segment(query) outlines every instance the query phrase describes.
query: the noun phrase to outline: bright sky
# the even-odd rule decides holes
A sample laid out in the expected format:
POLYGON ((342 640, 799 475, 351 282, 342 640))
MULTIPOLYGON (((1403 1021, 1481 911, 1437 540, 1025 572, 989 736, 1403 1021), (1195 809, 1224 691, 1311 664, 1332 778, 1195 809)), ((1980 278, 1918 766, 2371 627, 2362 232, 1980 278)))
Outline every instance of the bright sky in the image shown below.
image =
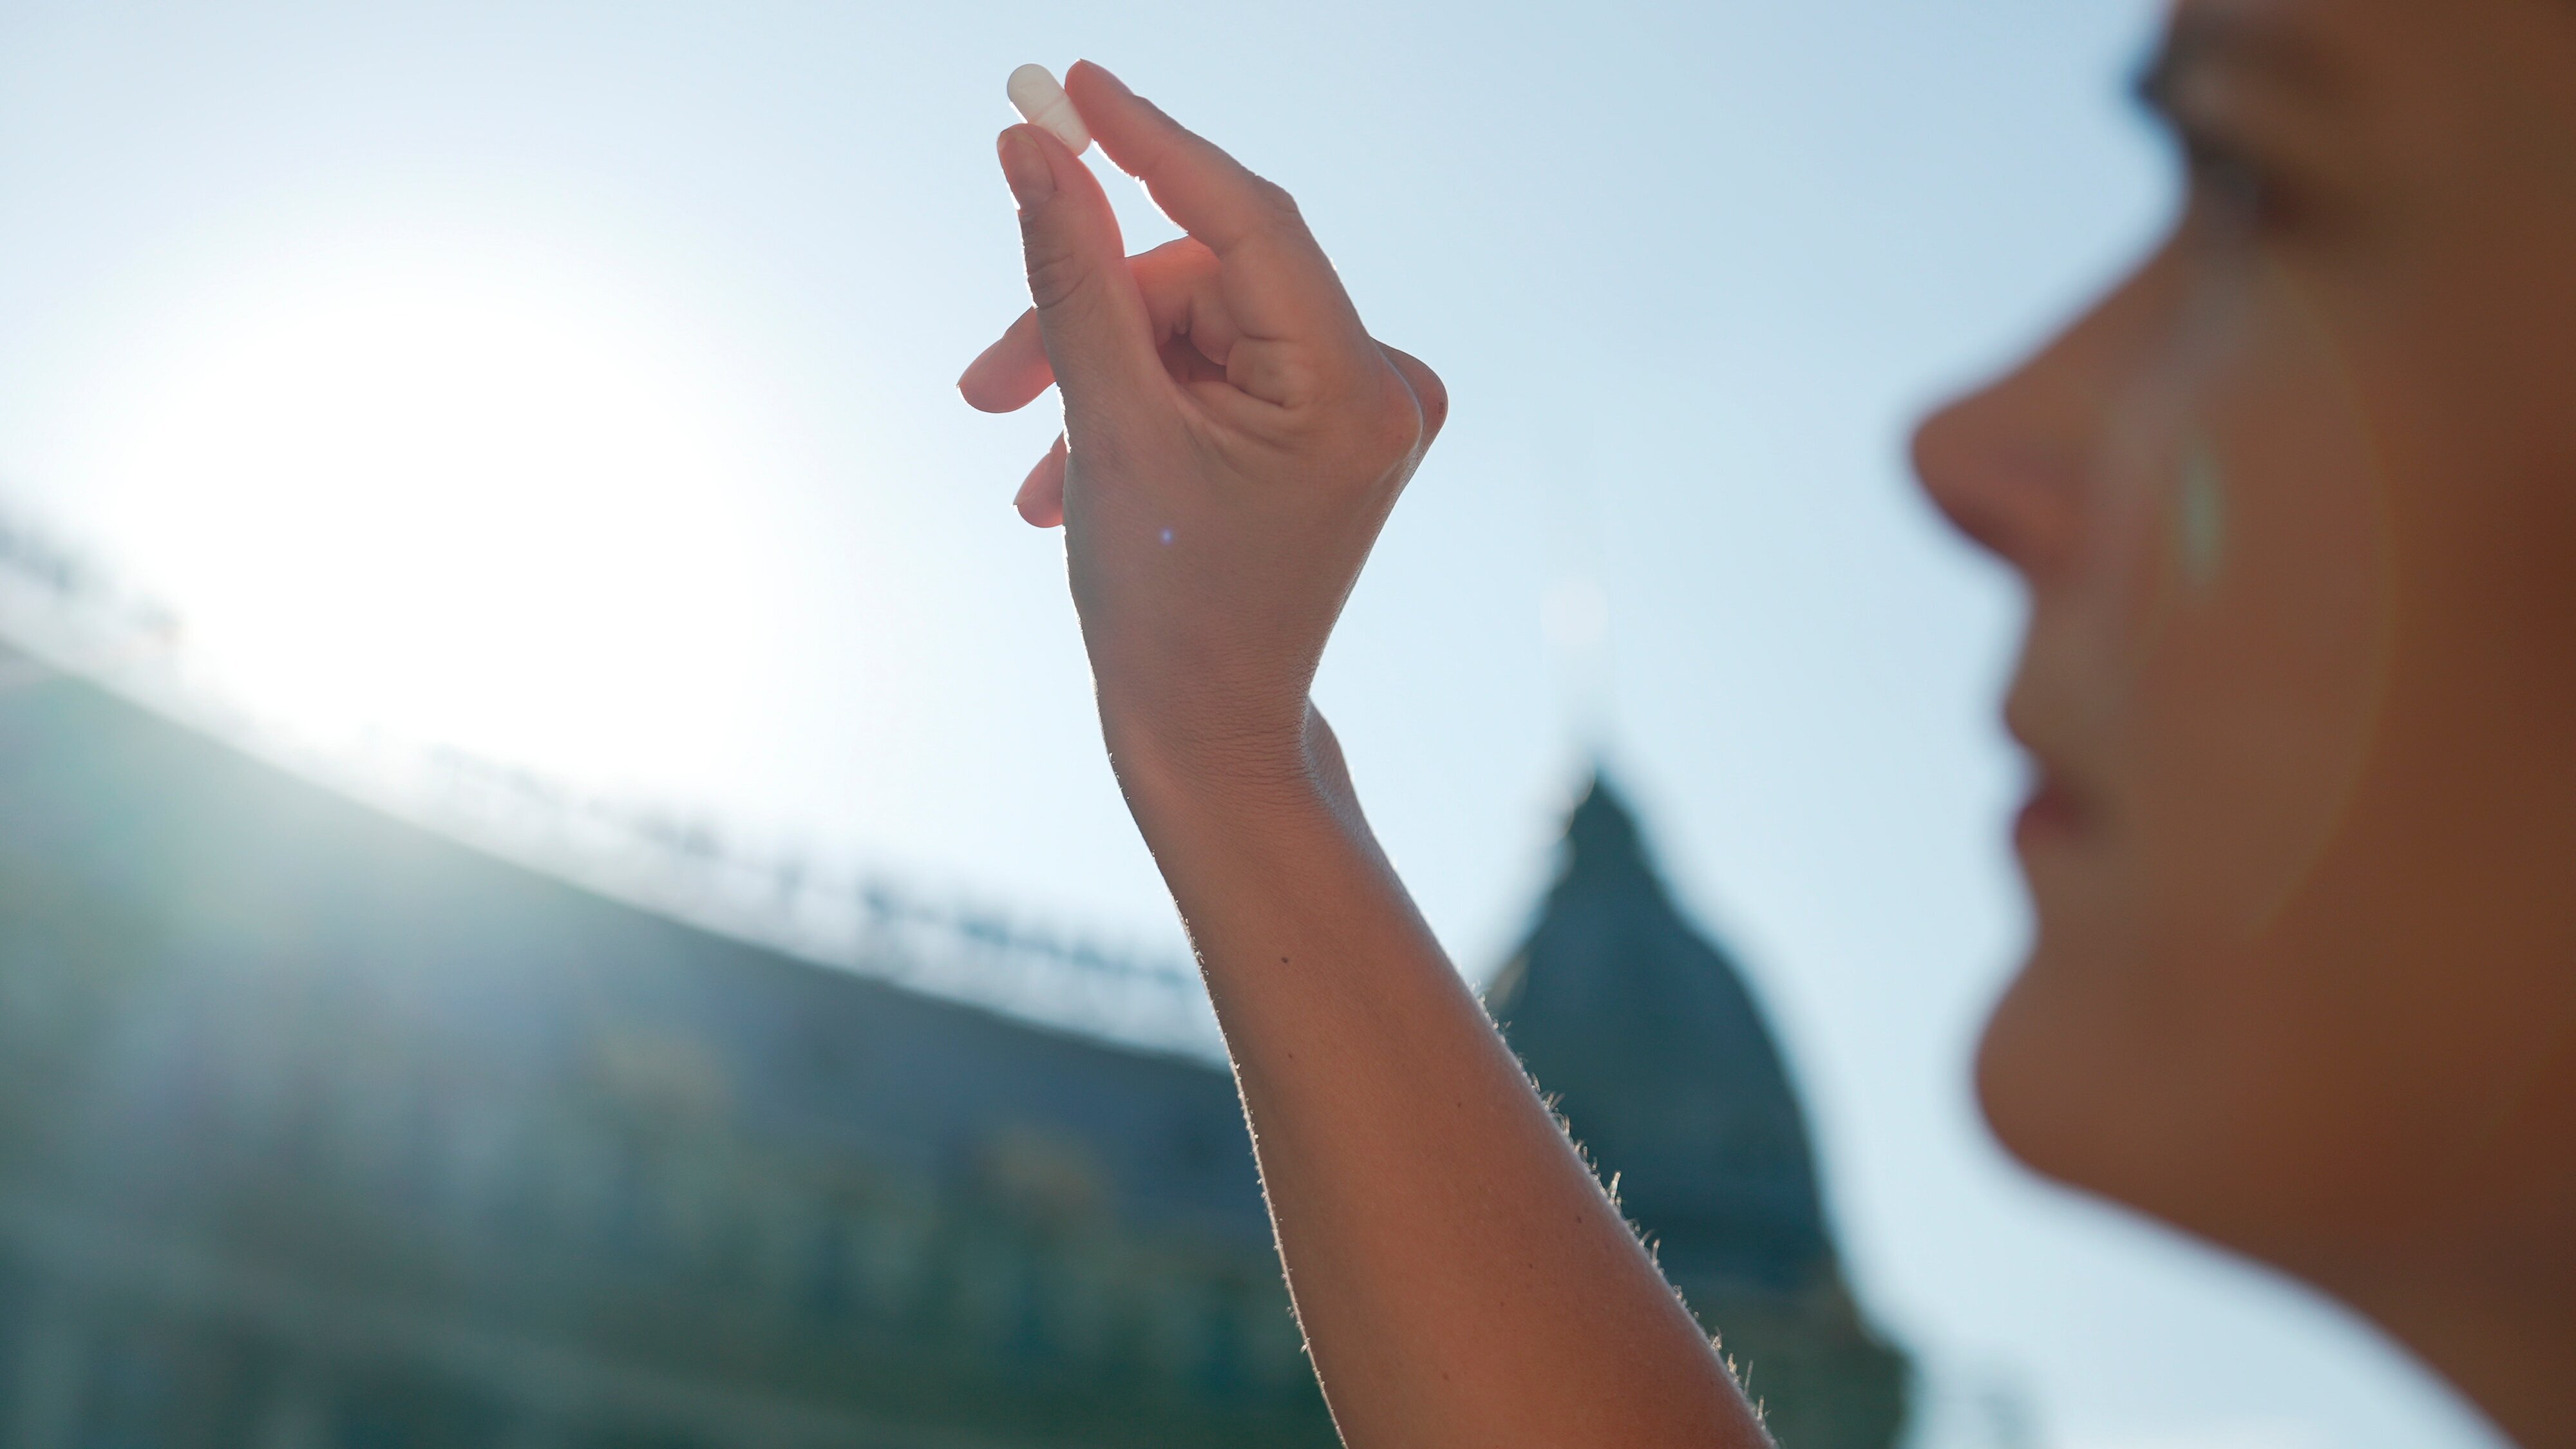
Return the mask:
MULTIPOLYGON (((0 496, 42 513, 182 613, 190 649, 261 710, 322 730, 375 724, 665 802, 1162 949, 1178 932, 1101 759, 1056 537, 1021 526, 1007 500, 1056 427, 1049 406, 997 422, 958 403, 950 380, 1026 300, 992 144, 1011 67, 1091 55, 1297 193, 1376 331, 1444 372, 1456 412, 1355 597, 1320 684, 1383 836, 1466 970, 1489 972, 1524 924, 1595 718, 1686 899, 1746 955, 1817 1118, 1832 1199, 1866 1303, 1924 1358, 1932 1401, 1923 1446, 2009 1442, 1981 1401, 2017 1397, 2052 1446, 2312 1449, 2485 1444, 2468 1420, 2367 1335, 2298 1293, 2019 1176, 1982 1137, 1964 1083, 1974 1025, 2026 929, 2002 834, 2016 785, 1993 715, 2015 604, 1908 491, 1901 440, 1922 405, 2030 342, 2149 240, 2172 194, 2167 158, 2122 97, 2154 0, 1716 0, 1712 3, 886 4, 87 5, 0 6, 0 496), (1607 617, 1607 667, 1579 640, 1607 617)), ((1170 229, 1116 181, 1139 250, 1170 229)))

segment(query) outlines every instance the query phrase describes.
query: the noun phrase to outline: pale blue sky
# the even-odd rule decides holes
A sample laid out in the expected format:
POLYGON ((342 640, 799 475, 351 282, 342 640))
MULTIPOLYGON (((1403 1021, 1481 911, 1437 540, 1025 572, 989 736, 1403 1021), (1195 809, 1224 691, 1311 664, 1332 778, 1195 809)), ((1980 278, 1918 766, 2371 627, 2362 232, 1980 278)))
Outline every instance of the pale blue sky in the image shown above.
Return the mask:
MULTIPOLYGON (((1922 405, 2037 337, 2151 238, 2172 192, 2166 157, 2123 97, 2153 0, 1805 0, 1792 4, 990 4, 36 5, 0 3, 0 496, 44 513, 181 610, 194 648, 259 710, 334 726, 371 722, 660 800, 1163 950, 1178 933, 1101 760, 1055 537, 1019 525, 1006 500, 1055 427, 1049 407, 997 422, 955 400, 954 373, 1023 303, 1010 210, 990 157, 1011 67, 1091 55, 1297 193, 1377 332, 1443 371, 1457 408, 1355 598, 1320 684, 1386 841, 1468 972, 1488 972, 1523 925, 1595 711, 1684 897, 1743 953, 1813 1105, 1836 1214, 1868 1306, 1923 1355, 1943 1407, 1925 1443, 1979 1443, 1962 1400, 1992 1383, 2023 1393, 2052 1445, 2404 1446, 2482 1443, 2410 1370, 2301 1295, 2021 1178, 1984 1141, 1964 1088, 1974 1024, 2026 928, 2002 833, 2016 781, 1993 718, 2016 615, 2004 582, 1941 532, 1905 481, 1901 440, 1922 405), (1589 578, 1609 600, 1610 668, 1549 651, 1541 601, 1589 578)), ((1169 229, 1114 182, 1140 245, 1169 229)))

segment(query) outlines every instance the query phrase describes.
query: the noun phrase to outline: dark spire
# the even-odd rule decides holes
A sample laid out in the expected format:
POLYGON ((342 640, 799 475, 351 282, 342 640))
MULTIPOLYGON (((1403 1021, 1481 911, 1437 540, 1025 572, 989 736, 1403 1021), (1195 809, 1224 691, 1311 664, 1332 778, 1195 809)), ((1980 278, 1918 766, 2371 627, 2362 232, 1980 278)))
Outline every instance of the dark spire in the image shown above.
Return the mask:
POLYGON ((1652 877, 1652 867, 1646 859, 1642 837, 1633 814, 1606 779, 1597 772, 1570 818, 1565 836, 1561 876, 1570 876, 1578 870, 1638 873, 1652 877))
POLYGON ((1832 1268, 1806 1126, 1773 1040, 1732 962, 1683 917, 1654 868, 1635 817, 1615 790, 1597 774, 1567 827, 1561 871, 1526 945, 1488 992, 1488 1003, 1541 1089, 1556 1096, 1573 1132, 1605 1176, 1617 1173, 1624 1210, 1658 1240, 1665 1267, 1679 1278, 1731 1280, 1753 1288, 1795 1289, 1832 1268))

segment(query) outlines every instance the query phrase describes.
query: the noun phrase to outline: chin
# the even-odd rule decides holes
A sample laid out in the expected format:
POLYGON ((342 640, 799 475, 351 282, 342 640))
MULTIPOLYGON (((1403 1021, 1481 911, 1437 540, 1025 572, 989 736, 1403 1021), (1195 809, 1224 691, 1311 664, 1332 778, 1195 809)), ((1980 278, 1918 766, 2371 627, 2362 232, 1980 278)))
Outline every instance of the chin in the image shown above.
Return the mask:
POLYGON ((2185 1226, 2207 1229, 2206 1204, 2193 1204, 2183 1186, 2209 1175, 2189 1158, 2214 1144, 2211 1134, 2195 1128, 2197 1099, 2186 1052, 2157 1032, 2113 981, 2117 967, 2110 961, 2068 958, 2041 941, 1987 1020, 1975 1061, 1975 1088, 1984 1119, 2002 1147, 2031 1170, 2072 1188, 2126 1204, 2185 1226))
POLYGON ((1976 1087, 1982 1115, 2002 1147, 2032 1171, 2069 1187, 2125 1206, 2227 1247, 2303 1272, 2352 1228, 2357 1207, 2385 1196, 2386 1155, 2355 1139, 2370 1137, 2326 1083, 2282 1066, 2311 1056, 2295 1027, 2213 984, 2269 965, 2259 956, 2188 953, 2166 959, 2133 950, 2072 952, 2049 941, 2044 920, 2041 941, 1994 1009, 1976 1053, 1976 1087))
POLYGON ((2094 1174, 2086 1170, 2104 1134, 2101 1112, 2087 1100, 2098 1095, 2100 1085, 2083 1068, 2092 1051, 2053 1021, 2042 961, 2036 956, 2016 975, 1986 1021, 1975 1058, 1975 1087, 1981 1114, 2001 1146, 2024 1165, 2045 1176, 2082 1187, 2094 1174))
POLYGON ((2033 1171, 2079 1188, 2108 1191, 2125 1117, 2117 1099, 2132 1088, 2107 1078, 2106 1066, 2134 1055, 2117 1038, 2141 1025, 2136 1011, 2122 1012, 2114 999, 2139 967, 2103 947, 2136 933, 2118 929, 2113 874, 2066 842, 2035 840, 2026 820, 2015 844, 2036 920, 2029 954, 1988 1016, 1975 1059, 1975 1087, 1982 1115, 2002 1147, 2033 1171))

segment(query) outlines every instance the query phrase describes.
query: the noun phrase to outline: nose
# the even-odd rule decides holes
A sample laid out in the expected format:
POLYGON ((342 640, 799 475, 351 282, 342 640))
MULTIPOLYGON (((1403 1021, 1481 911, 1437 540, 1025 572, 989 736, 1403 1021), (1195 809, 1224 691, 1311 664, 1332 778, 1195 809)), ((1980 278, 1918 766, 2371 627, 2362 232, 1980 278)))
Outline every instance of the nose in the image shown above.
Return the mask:
POLYGON ((2027 380, 2018 373, 1944 405, 1916 429, 1911 448, 1914 471, 1929 500, 1962 535, 2037 586, 2070 569, 2077 540, 2082 449, 2036 410, 2027 380))
POLYGON ((2133 390, 2153 349, 2170 285, 2160 256, 2111 291, 2094 308, 2008 373, 1939 410, 1918 427, 1911 446, 1915 471, 1930 500, 1963 535, 2023 575, 2032 588, 2043 588, 2078 567, 2085 512, 2095 473, 2104 463, 2112 400, 2133 390))

